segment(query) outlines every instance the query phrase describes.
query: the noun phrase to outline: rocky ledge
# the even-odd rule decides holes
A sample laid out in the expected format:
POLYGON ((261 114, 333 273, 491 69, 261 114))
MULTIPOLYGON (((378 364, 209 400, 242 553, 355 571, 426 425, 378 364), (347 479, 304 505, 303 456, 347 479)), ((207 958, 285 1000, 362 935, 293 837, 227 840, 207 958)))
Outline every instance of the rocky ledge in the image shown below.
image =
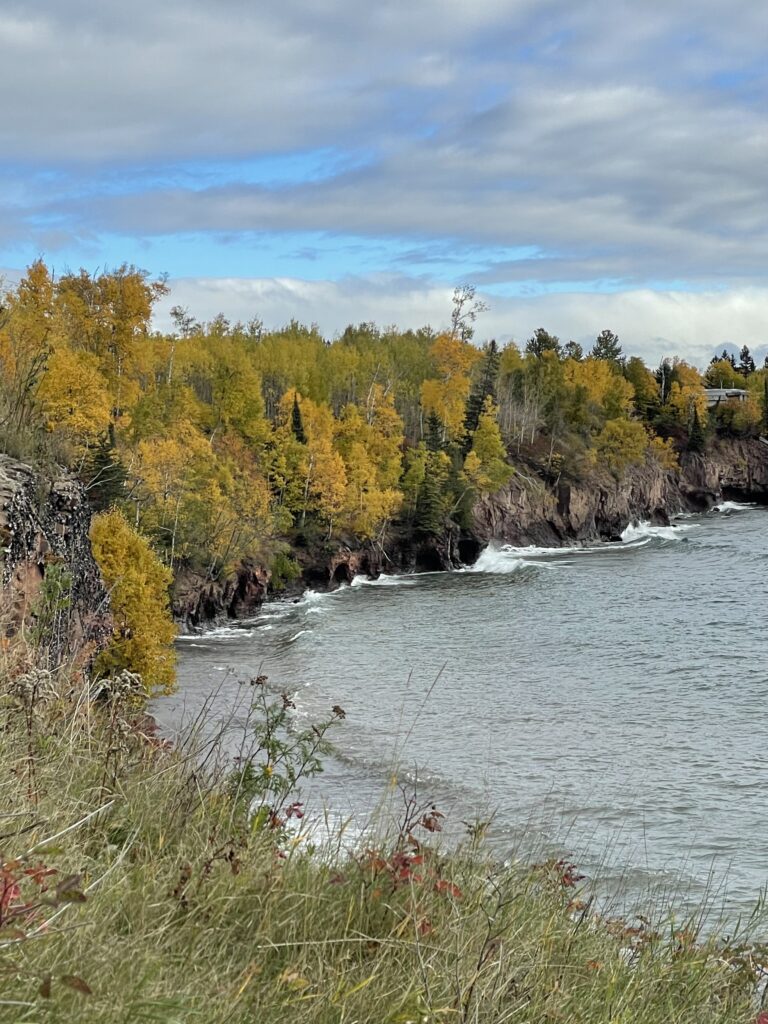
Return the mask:
MULTIPOLYGON (((619 479, 601 472, 581 481, 560 480, 550 486, 533 468, 521 468, 506 488, 475 503, 471 529, 450 528, 440 537, 418 537, 406 529, 392 529, 383 543, 359 542, 348 536, 334 546, 297 547, 291 552, 301 571, 296 580, 279 593, 289 597, 306 589, 327 590, 352 582, 356 575, 376 577, 382 573, 448 570, 475 561, 485 545, 493 541, 518 545, 554 546, 617 540, 630 522, 643 520, 666 525, 672 516, 682 511, 704 511, 723 499, 768 502, 768 444, 756 439, 727 439, 716 441, 706 454, 684 453, 679 471, 666 471, 654 463, 632 468, 619 479)), ((212 580, 184 570, 176 578, 173 603, 174 614, 184 629, 197 629, 214 622, 246 618, 254 614, 272 592, 269 571, 255 561, 246 560, 224 579, 212 580)))
POLYGON ((679 471, 666 471, 657 465, 649 464, 629 469, 620 480, 604 473, 580 482, 561 482, 551 488, 539 477, 517 474, 506 488, 479 501, 474 510, 473 534, 484 543, 495 540, 518 545, 558 546, 576 541, 584 543, 618 539, 624 529, 633 521, 668 522, 670 516, 685 511, 704 511, 724 499, 768 503, 768 445, 757 439, 723 439, 715 442, 710 450, 703 454, 683 453, 679 471))

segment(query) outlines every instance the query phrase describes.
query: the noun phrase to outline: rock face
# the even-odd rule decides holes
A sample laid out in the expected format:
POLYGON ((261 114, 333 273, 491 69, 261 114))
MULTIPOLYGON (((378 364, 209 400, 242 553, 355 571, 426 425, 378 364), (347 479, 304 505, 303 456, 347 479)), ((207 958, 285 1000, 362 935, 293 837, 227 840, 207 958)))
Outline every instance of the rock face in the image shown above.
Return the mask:
POLYGON ((112 632, 109 599, 91 551, 89 532, 91 515, 83 490, 77 482, 67 476, 51 482, 43 479, 28 466, 0 454, 0 561, 3 595, 3 628, 12 634, 23 628, 33 629, 52 666, 71 658, 81 665, 88 663, 106 643, 112 632))
POLYGON ((254 613, 266 598, 271 574, 267 569, 251 560, 244 560, 233 573, 221 579, 213 580, 191 570, 181 570, 176 576, 172 598, 172 609, 174 617, 184 628, 194 630, 205 624, 228 619, 243 619, 254 613))
POLYGON ((485 543, 495 540, 516 545, 557 546, 570 543, 618 539, 622 531, 633 521, 668 522, 669 516, 682 511, 704 511, 723 498, 768 503, 768 446, 756 439, 718 440, 706 454, 684 453, 679 474, 650 465, 631 468, 620 481, 604 474, 580 483, 560 483, 557 488, 550 488, 538 477, 517 475, 505 489, 478 502, 474 510, 474 534, 485 543))
MULTIPOLYGON (((383 545, 359 542, 350 537, 334 547, 294 548, 292 555, 301 567, 301 575, 281 593, 287 597, 307 589, 327 590, 352 582, 355 576, 410 571, 443 571, 474 562, 485 545, 492 541, 521 545, 557 546, 617 539, 633 520, 667 524, 670 516, 682 511, 704 511, 723 498, 768 502, 768 446, 755 439, 717 441, 705 455, 684 453, 680 472, 668 472, 653 464, 630 469, 620 481, 604 472, 579 483, 562 481, 555 487, 549 486, 534 470, 519 472, 507 487, 474 505, 472 529, 449 528, 443 536, 418 538, 406 530, 392 531, 383 545)), ((270 594, 270 572, 254 561, 245 561, 230 575, 216 582, 189 571, 182 571, 175 580, 173 613, 184 628, 195 629, 213 622, 245 618, 254 614, 270 594)))

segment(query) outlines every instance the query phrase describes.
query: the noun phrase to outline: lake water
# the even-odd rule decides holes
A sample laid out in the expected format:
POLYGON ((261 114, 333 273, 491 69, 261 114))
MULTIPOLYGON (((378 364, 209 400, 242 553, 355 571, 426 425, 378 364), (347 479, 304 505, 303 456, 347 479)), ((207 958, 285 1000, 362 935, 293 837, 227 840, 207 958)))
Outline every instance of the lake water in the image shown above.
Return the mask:
POLYGON ((452 827, 496 812, 489 838, 500 853, 567 853, 608 888, 675 887, 696 899, 707 887, 726 894, 730 908, 752 905, 768 878, 768 641, 765 625, 768 555, 767 510, 726 503, 719 512, 677 520, 673 528, 630 527, 622 544, 566 550, 488 548, 470 570, 366 581, 327 595, 307 594, 301 601, 269 604, 255 620, 179 641, 179 692, 152 708, 162 727, 172 732, 210 699, 212 719, 226 718, 249 694, 238 681, 266 672, 272 687, 292 693, 301 718, 319 720, 337 703, 348 713, 334 734, 339 753, 310 791, 310 800, 362 822, 381 798, 393 773, 436 802, 452 827))

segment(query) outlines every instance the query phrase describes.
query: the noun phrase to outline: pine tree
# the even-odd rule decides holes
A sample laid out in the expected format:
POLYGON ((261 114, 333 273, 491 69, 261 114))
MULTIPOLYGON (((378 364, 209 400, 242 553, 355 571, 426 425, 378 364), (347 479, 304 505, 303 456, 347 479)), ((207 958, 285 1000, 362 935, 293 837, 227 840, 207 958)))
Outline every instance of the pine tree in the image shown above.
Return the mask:
POLYGON ((705 447, 705 434, 698 413, 698 409, 694 406, 692 423, 689 434, 688 445, 688 450, 694 452, 702 452, 705 447))
POLYGON ((293 405, 291 419, 291 426, 292 432, 297 441, 302 444, 306 444, 307 439, 303 424, 303 421, 297 393, 294 393, 293 405))
POLYGON ((619 363, 622 359, 622 350, 620 345, 618 336, 611 331, 607 329, 602 331, 596 340, 590 353, 591 357, 595 359, 600 359, 614 363, 619 363))
POLYGON ((432 452, 437 452, 443 450, 444 446, 444 428, 442 422, 439 417, 435 412, 431 412, 427 418, 425 434, 425 441, 427 449, 432 452))
POLYGON ((125 486, 127 478, 127 472, 114 446, 114 429, 111 425, 109 431, 102 436, 91 450, 81 476, 87 493, 89 504, 94 511, 105 511, 125 497, 125 486))
POLYGON ((461 447, 463 456, 467 454, 472 444, 472 436, 477 429, 486 401, 489 397, 495 404, 496 398, 496 384, 498 379, 500 364, 500 354, 496 341, 492 340, 484 347, 484 356, 479 374, 467 400, 464 426, 465 434, 461 447))
POLYGON ((554 352, 559 358, 562 354, 562 349, 558 337, 550 334, 545 329, 540 327, 535 330, 533 336, 527 341, 525 349, 526 354, 539 358, 546 352, 554 352))
POLYGON ((745 378, 756 371, 756 366, 749 349, 745 344, 740 351, 740 360, 737 369, 745 378))

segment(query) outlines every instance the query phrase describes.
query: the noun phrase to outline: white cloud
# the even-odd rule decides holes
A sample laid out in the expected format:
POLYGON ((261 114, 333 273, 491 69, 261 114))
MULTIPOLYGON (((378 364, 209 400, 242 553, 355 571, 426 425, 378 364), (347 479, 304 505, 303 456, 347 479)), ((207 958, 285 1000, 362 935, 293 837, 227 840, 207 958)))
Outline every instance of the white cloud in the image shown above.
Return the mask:
POLYGON ((370 5, 354 0, 305 0, 135 1, 130 6, 77 0, 6 0, 0 12, 0 90, 9 97, 0 126, 0 146, 7 170, 0 182, 0 239, 9 254, 24 246, 83 253, 98 263, 100 239, 109 234, 140 240, 168 234, 318 232, 371 239, 400 239, 415 247, 438 241, 460 255, 475 246, 536 247, 549 260, 478 265, 476 281, 620 281, 625 289, 678 281, 709 288, 761 286, 768 263, 768 67, 768 18, 752 0, 677 0, 673 3, 583 0, 396 0, 370 5), (339 169, 318 181, 284 181, 279 189, 253 185, 236 161, 318 149, 340 155, 339 169), (207 160, 232 164, 228 176, 211 178, 207 160))

